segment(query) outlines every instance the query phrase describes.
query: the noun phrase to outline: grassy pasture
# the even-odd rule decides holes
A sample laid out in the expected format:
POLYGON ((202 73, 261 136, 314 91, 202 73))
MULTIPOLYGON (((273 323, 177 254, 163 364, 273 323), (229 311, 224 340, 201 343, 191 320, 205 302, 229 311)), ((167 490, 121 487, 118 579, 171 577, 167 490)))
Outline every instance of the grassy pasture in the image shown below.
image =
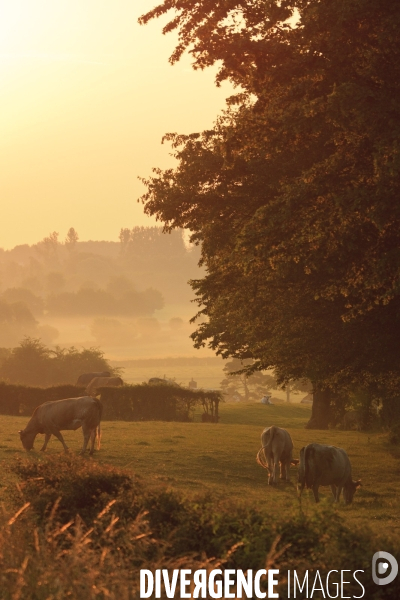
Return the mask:
MULTIPOLYGON (((342 502, 337 509, 346 522, 369 527, 379 534, 399 536, 400 530, 400 452, 386 442, 386 434, 378 432, 310 431, 303 428, 310 415, 310 407, 300 405, 283 405, 267 406, 259 404, 221 404, 221 422, 217 424, 201 423, 199 413, 193 423, 139 422, 102 422, 103 435, 101 451, 92 459, 126 468, 151 483, 181 490, 190 495, 209 492, 217 496, 227 496, 240 502, 262 506, 273 514, 288 512, 299 505, 295 485, 297 476, 296 468, 292 467, 292 482, 267 486, 267 472, 255 463, 255 457, 260 445, 260 435, 264 427, 274 424, 290 430, 294 444, 294 456, 298 457, 300 448, 311 441, 336 445, 345 448, 352 462, 354 478, 362 478, 363 487, 357 492, 353 505, 345 506, 342 502)), ((27 424, 27 417, 0 416, 0 456, 2 474, 0 492, 13 483, 3 466, 12 458, 25 456, 17 432, 27 424)), ((82 438, 79 432, 65 432, 66 442, 75 453, 79 450, 82 438)), ((311 492, 304 491, 301 508, 309 515, 316 510, 311 492)), ((61 450, 60 442, 52 438, 48 450, 48 454, 59 454, 61 450)), ((332 504, 330 488, 321 488, 322 502, 332 504)), ((39 435, 34 446, 39 449, 43 438, 39 435)), ((38 456, 40 452, 32 451, 29 456, 38 456)))

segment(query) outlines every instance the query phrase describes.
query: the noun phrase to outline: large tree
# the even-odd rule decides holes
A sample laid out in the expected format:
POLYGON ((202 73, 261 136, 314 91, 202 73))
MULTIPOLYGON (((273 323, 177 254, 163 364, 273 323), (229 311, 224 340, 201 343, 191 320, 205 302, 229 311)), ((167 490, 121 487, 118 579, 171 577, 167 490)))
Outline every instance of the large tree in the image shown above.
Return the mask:
POLYGON ((174 15, 163 31, 178 29, 179 44, 170 60, 177 61, 186 49, 192 54, 195 69, 218 63, 217 83, 226 78, 241 88, 211 131, 184 136, 168 134, 179 166, 165 171, 157 170, 146 182, 149 189, 143 198, 146 211, 164 221, 166 231, 179 226, 191 230, 193 240, 201 245, 206 277, 193 282, 200 306, 200 323, 193 337, 197 346, 207 343, 224 357, 254 358, 253 369, 275 368, 280 381, 306 377, 314 381, 316 398, 311 426, 327 426, 332 395, 349 385, 365 385, 399 371, 400 329, 399 313, 400 299, 400 172, 400 5, 386 0, 327 0, 263 1, 167 0, 141 18, 143 23, 173 9, 174 15), (289 19, 297 18, 296 27, 289 19))

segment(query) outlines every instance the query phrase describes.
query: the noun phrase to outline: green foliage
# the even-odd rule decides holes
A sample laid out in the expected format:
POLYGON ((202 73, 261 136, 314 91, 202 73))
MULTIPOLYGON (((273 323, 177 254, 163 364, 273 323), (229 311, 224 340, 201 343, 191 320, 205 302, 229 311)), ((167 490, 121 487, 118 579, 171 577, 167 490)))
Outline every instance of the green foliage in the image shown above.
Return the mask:
POLYGON ((221 400, 221 392, 188 389, 166 383, 133 385, 113 388, 99 388, 103 409, 103 418, 113 420, 132 420, 137 421, 144 420, 187 421, 191 419, 193 411, 196 406, 202 406, 205 412, 218 417, 218 406, 221 400))
POLYGON ((103 352, 97 348, 92 348, 79 350, 74 347, 66 348, 56 347, 55 351, 47 347, 38 339, 26 337, 18 347, 12 349, 11 354, 0 364, 0 377, 8 382, 18 384, 44 387, 54 385, 67 383, 74 384, 80 374, 87 372, 95 372, 108 371, 116 375, 118 370, 112 368, 104 357, 103 352))
POLYGON ((21 385, 10 385, 0 382, 0 414, 5 415, 22 415, 31 416, 35 408, 44 402, 57 400, 66 398, 77 397, 85 395, 85 388, 79 387, 72 385, 64 385, 54 386, 46 389, 39 387, 29 387, 21 385))
MULTIPOLYGON (((400 224, 399 195, 400 86, 398 29, 400 22, 400 6, 388 0, 322 0, 266 3, 261 11, 258 2, 204 2, 167 0, 140 18, 142 23, 170 12, 174 13, 163 32, 177 30, 180 41, 170 60, 176 62, 185 50, 189 50, 196 69, 218 63, 217 83, 227 78, 242 90, 229 100, 230 106, 211 130, 187 135, 167 134, 179 166, 163 171, 157 168, 146 182, 148 190, 142 199, 147 213, 164 221, 166 231, 176 227, 190 229, 193 241, 201 245, 206 277, 192 281, 200 308, 198 329, 192 335, 196 348, 207 344, 224 358, 255 359, 259 369, 275 368, 280 383, 305 377, 317 385, 314 406, 326 410, 319 393, 329 388, 331 400, 345 386, 369 387, 377 380, 398 371, 400 318, 399 269, 400 224), (296 16, 299 26, 293 28, 285 20, 296 16)), ((323 422, 314 414, 314 426, 323 422)))
MULTIPOLYGON (((191 421, 195 407, 202 407, 204 412, 218 419, 218 407, 221 400, 221 393, 214 391, 192 390, 175 385, 162 384, 145 384, 110 388, 106 387, 97 389, 100 394, 103 407, 103 419, 108 420, 145 421, 150 420, 173 421, 191 421)), ((72 385, 60 385, 47 388, 31 387, 20 385, 11 385, 0 382, 0 414, 9 415, 31 415, 36 407, 45 402, 85 395, 85 388, 72 385)))

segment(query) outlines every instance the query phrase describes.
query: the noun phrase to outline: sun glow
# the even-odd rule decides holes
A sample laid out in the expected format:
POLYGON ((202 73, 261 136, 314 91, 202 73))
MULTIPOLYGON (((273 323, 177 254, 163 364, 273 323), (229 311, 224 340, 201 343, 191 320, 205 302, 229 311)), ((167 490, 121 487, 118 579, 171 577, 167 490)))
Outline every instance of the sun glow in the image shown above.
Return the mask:
POLYGON ((174 35, 162 36, 162 22, 154 22, 142 28, 136 20, 154 4, 148 0, 56 0, 0 0, 0 95, 2 106, 0 117, 0 195, 9 208, 0 222, 0 247, 9 248, 16 244, 37 242, 52 231, 59 231, 62 237, 71 225, 78 230, 81 239, 118 239, 119 228, 152 223, 136 202, 144 189, 137 176, 148 176, 154 166, 166 167, 174 164, 167 145, 161 146, 161 137, 168 131, 187 133, 206 129, 213 123, 229 92, 214 87, 212 71, 192 72, 188 58, 172 68, 167 61, 176 41, 174 35))

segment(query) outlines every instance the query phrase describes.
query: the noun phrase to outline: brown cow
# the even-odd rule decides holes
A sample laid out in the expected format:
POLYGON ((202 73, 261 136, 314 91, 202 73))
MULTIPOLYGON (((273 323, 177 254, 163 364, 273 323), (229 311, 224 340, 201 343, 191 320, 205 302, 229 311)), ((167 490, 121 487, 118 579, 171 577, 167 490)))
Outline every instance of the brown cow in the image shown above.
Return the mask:
POLYGON ((276 483, 278 474, 279 465, 280 463, 280 478, 290 482, 290 474, 289 470, 291 464, 298 464, 298 460, 292 458, 293 444, 290 434, 284 429, 274 426, 264 429, 261 436, 262 447, 257 454, 256 459, 260 465, 269 470, 269 485, 276 483), (262 451, 263 452, 266 464, 262 461, 261 456, 262 451))
POLYGON ((45 440, 41 451, 45 451, 52 434, 56 436, 62 444, 66 453, 68 450, 60 430, 75 430, 82 426, 83 437, 84 436, 81 454, 85 452, 90 438, 91 439, 90 454, 93 454, 95 440, 98 436, 98 450, 100 446, 100 434, 101 436, 100 424, 102 409, 102 405, 98 400, 88 396, 83 397, 71 398, 46 402, 36 408, 32 416, 25 429, 19 432, 23 446, 28 451, 32 449, 36 435, 40 433, 45 435, 45 440))
POLYGON ((85 391, 90 396, 95 397, 97 394, 97 389, 103 387, 117 387, 123 385, 123 380, 119 377, 97 377, 92 379, 85 391))
POLYGON ((316 502, 319 502, 318 486, 330 486, 335 502, 339 502, 342 489, 345 503, 350 504, 357 489, 361 484, 361 480, 353 481, 350 461, 347 454, 343 449, 332 446, 312 443, 301 449, 300 454, 300 461, 298 473, 299 490, 300 496, 305 486, 312 488, 314 496, 316 502))

